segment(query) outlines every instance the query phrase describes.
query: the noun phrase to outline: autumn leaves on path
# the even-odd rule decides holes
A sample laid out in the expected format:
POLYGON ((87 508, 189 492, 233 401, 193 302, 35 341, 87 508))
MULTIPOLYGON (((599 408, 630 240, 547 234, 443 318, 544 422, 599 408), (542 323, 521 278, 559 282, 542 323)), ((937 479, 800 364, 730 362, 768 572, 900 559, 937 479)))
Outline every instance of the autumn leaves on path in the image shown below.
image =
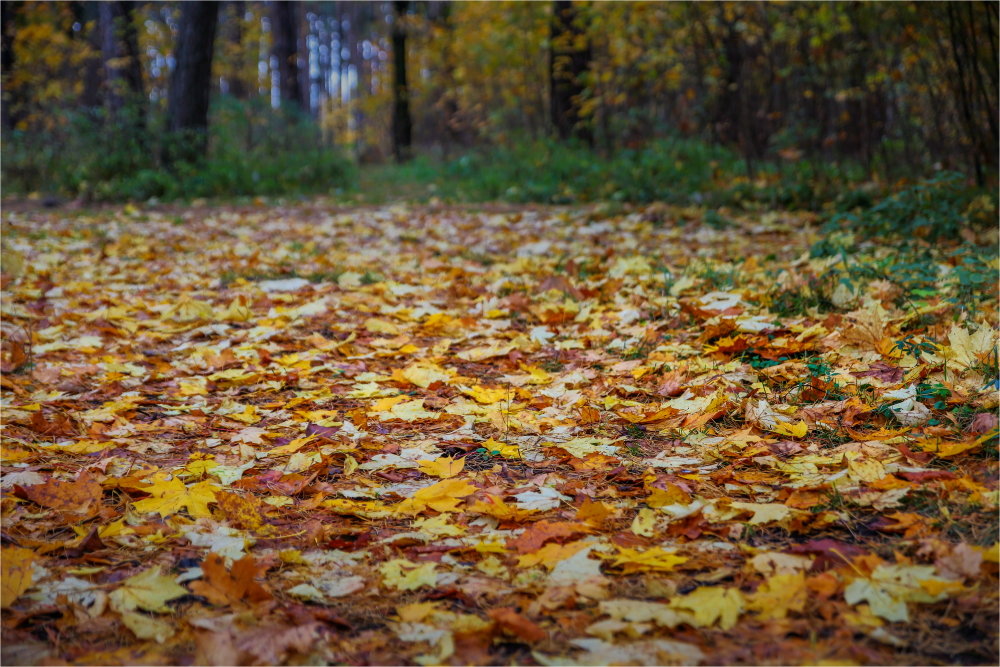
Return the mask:
POLYGON ((397 208, 338 210, 319 202, 295 208, 125 209, 73 216, 7 213, 4 221, 2 626, 5 664, 159 664, 740 664, 993 662, 997 649, 996 295, 985 295, 976 312, 955 308, 945 291, 916 305, 885 277, 848 285, 820 280, 841 258, 810 258, 814 220, 780 213, 733 218, 734 229, 703 226, 703 210, 526 209, 516 212, 397 208))

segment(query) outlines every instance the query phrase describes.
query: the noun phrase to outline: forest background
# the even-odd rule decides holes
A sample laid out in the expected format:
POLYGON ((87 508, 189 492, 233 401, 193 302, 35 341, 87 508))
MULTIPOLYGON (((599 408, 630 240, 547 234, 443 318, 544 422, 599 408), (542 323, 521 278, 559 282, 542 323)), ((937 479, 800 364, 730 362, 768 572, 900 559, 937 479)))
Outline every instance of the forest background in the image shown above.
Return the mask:
POLYGON ((3 193, 87 201, 330 194, 369 202, 389 199, 569 203, 593 200, 845 210, 870 205, 889 191, 930 178, 933 185, 995 187, 997 171, 997 4, 989 2, 936 3, 440 2, 3 2, 3 193))

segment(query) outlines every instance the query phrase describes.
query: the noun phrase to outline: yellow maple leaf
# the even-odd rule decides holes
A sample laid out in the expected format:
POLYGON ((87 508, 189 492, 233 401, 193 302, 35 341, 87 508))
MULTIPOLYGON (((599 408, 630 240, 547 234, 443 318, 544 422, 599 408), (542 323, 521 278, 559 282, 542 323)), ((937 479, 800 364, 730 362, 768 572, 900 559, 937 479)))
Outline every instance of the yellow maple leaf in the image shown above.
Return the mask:
POLYGON ((456 318, 450 316, 445 313, 433 313, 420 325, 422 329, 431 332, 447 332, 451 330, 455 330, 460 325, 460 321, 456 318))
POLYGON ((436 536, 459 536, 466 533, 466 527, 456 525, 448 523, 448 515, 441 514, 434 517, 421 519, 414 522, 413 527, 415 531, 429 535, 436 536))
POLYGON ((937 446, 937 456, 941 458, 948 458, 970 450, 980 446, 984 442, 997 436, 997 430, 993 429, 982 437, 973 440, 969 440, 953 442, 946 442, 942 443, 937 446))
POLYGON ((684 596, 673 598, 668 605, 672 608, 691 612, 691 622, 698 627, 706 627, 716 624, 723 630, 732 629, 744 608, 744 597, 738 589, 718 587, 704 586, 684 596))
POLYGON ((655 535, 655 527, 657 519, 657 512, 649 508, 641 508, 631 524, 631 531, 637 535, 649 537, 655 535))
POLYGON ((542 385, 550 383, 554 380, 551 375, 543 369, 537 366, 529 366, 524 364, 520 364, 521 370, 525 371, 529 374, 527 384, 537 384, 542 385))
POLYGON ((748 602, 748 607, 757 612, 763 619, 784 619, 789 611, 801 612, 804 608, 807 597, 806 581, 804 573, 800 571, 791 573, 777 574, 769 578, 765 583, 761 585, 748 602))
POLYGON ((881 462, 871 459, 854 459, 848 461, 848 468, 850 477, 854 480, 870 483, 883 479, 887 474, 885 468, 881 462))
POLYGON ((454 373, 447 370, 435 364, 427 363, 417 363, 411 365, 400 371, 400 375, 410 383, 422 388, 426 388, 435 382, 441 382, 445 383, 451 380, 454 373))
POLYGON ((418 461, 420 471, 430 476, 444 478, 449 478, 454 477, 462 471, 466 462, 465 458, 456 459, 449 457, 441 457, 435 460, 424 460, 418 461))
POLYGON ((796 424, 793 424, 785 422, 777 421, 771 431, 778 434, 798 438, 804 437, 808 431, 808 424, 804 421, 800 421, 796 424))
POLYGON ((512 392, 504 388, 489 388, 478 385, 473 387, 461 386, 460 389, 462 393, 472 398, 482 404, 493 404, 507 399, 512 396, 512 392))
POLYGON ((515 344, 502 344, 498 342, 487 346, 482 346, 476 347, 457 353, 458 358, 468 361, 481 361, 488 358, 506 355, 515 348, 515 344))
POLYGON ((414 421, 424 419, 437 419, 441 416, 440 413, 430 412, 423 408, 423 399, 418 399, 410 401, 403 402, 393 405, 389 411, 380 412, 376 415, 380 420, 385 421, 396 419, 407 421, 414 421))
POLYGON ((549 543, 534 552, 518 557, 518 567, 529 567, 540 564, 551 570, 560 562, 574 555, 588 546, 585 541, 581 540, 565 544, 549 543))
POLYGON ((447 479, 415 492, 413 497, 403 501, 394 508, 397 512, 405 514, 417 514, 429 508, 439 512, 454 512, 463 498, 476 492, 477 488, 463 480, 453 479, 447 479))
POLYGON ((373 333, 382 333, 392 335, 397 335, 400 331, 398 326, 390 322, 375 318, 370 318, 363 323, 366 330, 373 333))
POLYGON ((579 507, 576 514, 576 519, 584 522, 593 527, 599 527, 615 515, 617 510, 613 505, 599 501, 588 500, 583 502, 579 507))
MULTIPOLYGON (((407 396, 405 395, 396 395, 382 398, 371 405, 371 411, 375 413, 385 412, 389 411, 398 404, 406 400, 407 396)), ((377 383, 370 383, 372 384, 378 387, 377 383)), ((377 389, 377 391, 381 391, 381 389, 377 389)), ((371 396, 363 396, 367 397, 371 396)))
POLYGON ((274 448, 265 452, 269 456, 280 456, 295 453, 307 444, 317 439, 317 435, 310 435, 301 438, 297 438, 286 444, 274 448))
POLYGON ((253 424, 258 422, 262 419, 257 413, 256 405, 248 405, 244 407, 243 412, 225 415, 227 418, 249 424, 253 424))
POLYGON ((489 453, 494 456, 499 456, 511 459, 521 459, 520 448, 515 444, 502 443, 492 438, 487 440, 480 444, 489 453))
POLYGON ((251 310, 248 297, 244 295, 239 295, 231 302, 227 308, 216 315, 215 319, 221 321, 235 321, 242 322, 252 319, 252 310, 251 310))
POLYGON ((434 587, 436 583, 435 563, 430 561, 418 564, 405 559, 392 559, 382 564, 379 569, 383 579, 383 583, 388 587, 403 591, 412 591, 424 586, 434 587))
POLYGON ((190 515, 195 518, 211 517, 208 505, 215 501, 215 491, 218 487, 210 481, 203 481, 188 487, 176 477, 166 481, 161 479, 149 487, 141 488, 145 492, 150 493, 152 497, 137 501, 134 505, 135 510, 140 513, 151 512, 159 513, 163 517, 173 514, 186 507, 190 515))
POLYGON ((498 553, 502 554, 510 552, 501 542, 495 541, 480 541, 471 548, 479 553, 498 553))
POLYGON ((792 509, 781 503, 761 503, 731 502, 730 507, 740 510, 746 510, 754 512, 748 523, 754 525, 783 521, 792 515, 792 509))
MULTIPOLYGON (((369 519, 383 518, 392 515, 391 509, 376 501, 360 501, 338 498, 323 501, 322 506, 330 509, 336 513, 340 514, 351 515, 369 519)), ((284 504, 293 504, 290 498, 289 502, 284 504)))
POLYGON ((130 629, 138 639, 152 639, 162 644, 175 634, 175 630, 171 624, 158 618, 132 611, 121 611, 120 616, 123 624, 130 629))
POLYGON ((621 567, 626 575, 641 571, 672 571, 674 567, 689 560, 687 557, 679 556, 672 550, 666 550, 660 547, 655 547, 642 551, 635 549, 619 547, 618 553, 614 555, 613 567, 621 567))
POLYGON ((175 321, 186 322, 214 319, 214 311, 212 306, 205 302, 185 297, 168 311, 163 319, 169 318, 175 321))
POLYGON ((987 359, 994 349, 997 335, 989 325, 982 324, 970 331, 959 325, 954 325, 949 333, 949 347, 943 350, 944 355, 952 359, 962 366, 969 368, 987 359))
POLYGON ((485 500, 475 502, 468 507, 468 511, 479 514, 484 514, 493 517, 502 521, 517 521, 519 522, 527 520, 537 510, 531 510, 523 509, 514 505, 505 504, 502 499, 495 496, 486 495, 485 500))
POLYGON ((205 377, 195 376, 183 380, 179 380, 178 384, 179 388, 177 395, 182 396, 204 395, 208 393, 207 380, 205 377))
POLYGON ((30 587, 33 579, 32 563, 35 558, 33 551, 19 547, 3 547, 0 551, 0 591, 0 608, 6 609, 15 602, 18 597, 30 587))
POLYGON ((162 575, 159 566, 144 571, 124 580, 118 588, 110 593, 109 598, 112 608, 120 613, 141 609, 152 612, 166 613, 171 609, 165 603, 171 600, 186 595, 190 592, 178 584, 171 576, 162 575))

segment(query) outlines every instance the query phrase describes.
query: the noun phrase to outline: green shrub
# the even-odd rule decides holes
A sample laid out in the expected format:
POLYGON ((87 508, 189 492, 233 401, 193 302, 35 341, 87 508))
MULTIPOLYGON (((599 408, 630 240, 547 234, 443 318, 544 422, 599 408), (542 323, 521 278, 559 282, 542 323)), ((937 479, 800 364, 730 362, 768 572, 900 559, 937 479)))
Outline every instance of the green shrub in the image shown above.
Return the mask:
POLYGON ((541 202, 555 204, 601 201, 643 203, 659 201, 680 205, 701 205, 711 208, 726 206, 736 209, 778 208, 816 210, 838 201, 847 191, 863 202, 871 195, 867 190, 844 188, 846 184, 860 183, 867 175, 858 165, 826 164, 804 160, 793 163, 758 164, 755 180, 748 177, 745 162, 735 151, 694 138, 671 136, 651 141, 640 148, 627 148, 607 157, 578 144, 556 142, 552 140, 514 141, 510 145, 472 151, 457 158, 441 162, 422 156, 405 165, 384 165, 365 168, 367 182, 362 195, 368 202, 401 197, 420 200, 435 197, 450 201, 506 201, 514 203, 541 202))
POLYGON ((921 239, 932 242, 940 240, 957 240, 963 228, 996 223, 996 201, 979 190, 968 186, 964 177, 956 172, 942 172, 932 178, 924 180, 890 195, 858 212, 839 212, 831 217, 826 230, 830 231, 846 227, 860 235, 864 239, 880 238, 921 239))
POLYGON ((196 164, 181 162, 165 164, 161 156, 171 152, 171 144, 184 141, 183 137, 171 136, 163 130, 163 118, 153 114, 144 128, 134 110, 122 110, 111 123, 103 112, 69 112, 60 128, 44 132, 12 132, 3 143, 2 179, 5 192, 45 192, 103 200, 189 199, 199 197, 270 196, 342 192, 354 186, 354 165, 338 151, 322 145, 318 128, 309 118, 257 104, 223 98, 214 102, 210 124, 208 156, 196 164))

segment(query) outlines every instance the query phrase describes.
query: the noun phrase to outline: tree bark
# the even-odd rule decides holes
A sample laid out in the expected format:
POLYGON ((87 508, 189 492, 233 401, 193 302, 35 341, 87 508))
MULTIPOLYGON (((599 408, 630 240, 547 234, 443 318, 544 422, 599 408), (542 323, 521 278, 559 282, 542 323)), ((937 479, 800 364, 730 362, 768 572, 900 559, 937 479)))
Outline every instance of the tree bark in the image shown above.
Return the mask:
POLYGON ((590 66, 591 48, 584 29, 581 25, 577 7, 569 0, 554 0, 550 30, 550 59, 549 63, 550 83, 550 102, 551 122, 561 140, 576 138, 589 146, 593 144, 593 132, 587 120, 581 116, 582 95, 586 90, 583 79, 590 66))
POLYGON ((302 85, 299 64, 299 3, 283 0, 279 0, 271 3, 273 46, 273 54, 278 62, 280 95, 282 103, 294 107, 303 112, 309 112, 308 89, 302 85))
POLYGON ((23 2, 5 2, 0 17, 0 38, 2 38, 2 47, 0 47, 0 74, 3 84, 0 88, 2 95, 2 103, 0 103, 0 121, 5 129, 13 129, 21 119, 23 99, 19 91, 12 91, 9 82, 15 63, 14 43, 17 30, 16 17, 22 6, 23 2))
POLYGON ((135 3, 130 1, 116 1, 98 3, 102 56, 104 61, 107 92, 106 101, 112 113, 117 113, 126 105, 133 106, 137 130, 145 127, 145 95, 138 43, 138 36, 134 19, 135 3))
POLYGON ((403 163, 412 157, 412 120, 410 114, 406 62, 406 32, 403 22, 410 5, 409 0, 395 0, 393 4, 394 12, 391 35, 393 58, 393 119, 392 123, 393 143, 393 153, 397 163, 403 163))
POLYGON ((208 113, 211 88, 211 68, 219 7, 219 3, 208 1, 184 2, 174 50, 175 67, 171 75, 168 99, 168 129, 174 136, 174 145, 168 147, 164 157, 169 163, 178 160, 195 161, 203 157, 207 150, 208 113))
POLYGON ((229 25, 224 27, 228 29, 227 38, 235 48, 236 60, 233 66, 233 75, 228 83, 229 93, 238 100, 247 100, 249 88, 243 76, 243 69, 245 54, 243 43, 243 24, 246 8, 244 0, 234 0, 229 3, 232 9, 232 19, 229 25))

